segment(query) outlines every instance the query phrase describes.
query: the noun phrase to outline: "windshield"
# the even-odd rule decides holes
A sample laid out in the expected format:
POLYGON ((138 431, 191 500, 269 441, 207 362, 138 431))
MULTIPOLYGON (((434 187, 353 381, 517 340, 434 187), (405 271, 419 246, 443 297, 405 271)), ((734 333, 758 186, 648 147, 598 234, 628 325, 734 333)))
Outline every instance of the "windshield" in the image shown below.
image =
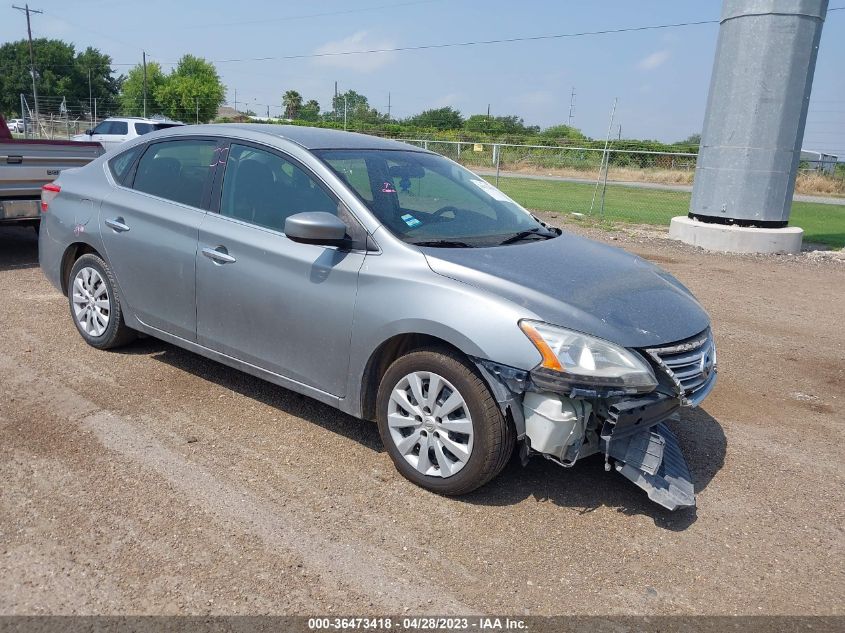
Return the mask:
POLYGON ((322 150, 313 152, 351 187, 382 223, 396 236, 409 243, 432 246, 489 246, 516 241, 529 236, 551 237, 558 234, 536 220, 531 214, 489 183, 455 163, 437 155, 412 151, 374 150, 322 150))

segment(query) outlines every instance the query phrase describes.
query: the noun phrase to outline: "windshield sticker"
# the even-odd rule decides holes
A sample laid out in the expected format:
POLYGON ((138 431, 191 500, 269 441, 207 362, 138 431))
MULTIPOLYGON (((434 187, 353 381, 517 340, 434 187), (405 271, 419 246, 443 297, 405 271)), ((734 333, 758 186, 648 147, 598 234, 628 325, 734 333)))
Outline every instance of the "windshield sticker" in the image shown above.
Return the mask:
POLYGON ((382 190, 381 188, 382 193, 396 193, 396 190, 394 186, 391 182, 386 181, 383 183, 382 190))
POLYGON ((421 222, 412 215, 410 214, 406 214, 400 217, 409 227, 413 228, 421 225, 421 222))
POLYGON ((477 186, 493 198, 499 201, 508 202, 513 202, 509 197, 494 186, 483 180, 478 180, 474 179, 470 181, 477 186))

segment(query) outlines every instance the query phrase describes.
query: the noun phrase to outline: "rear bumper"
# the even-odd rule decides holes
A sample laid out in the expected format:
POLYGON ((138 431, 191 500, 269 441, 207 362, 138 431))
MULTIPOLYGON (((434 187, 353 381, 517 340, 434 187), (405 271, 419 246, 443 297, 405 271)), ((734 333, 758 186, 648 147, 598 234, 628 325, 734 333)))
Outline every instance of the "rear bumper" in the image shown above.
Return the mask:
POLYGON ((40 200, 2 200, 0 203, 0 222, 4 223, 40 221, 40 200))

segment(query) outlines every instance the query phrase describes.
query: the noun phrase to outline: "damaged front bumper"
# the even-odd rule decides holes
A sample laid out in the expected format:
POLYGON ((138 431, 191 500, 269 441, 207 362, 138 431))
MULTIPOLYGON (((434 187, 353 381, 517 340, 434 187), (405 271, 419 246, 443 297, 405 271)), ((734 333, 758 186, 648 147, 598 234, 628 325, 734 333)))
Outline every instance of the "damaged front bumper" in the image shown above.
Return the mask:
POLYGON ((705 380, 698 385, 695 394, 684 393, 670 374, 652 393, 635 395, 557 385, 551 377, 535 372, 527 372, 480 359, 473 359, 490 386, 505 416, 511 420, 520 440, 523 463, 532 455, 540 455, 564 467, 572 467, 579 459, 596 454, 604 455, 606 470, 615 470, 645 491, 651 500, 670 510, 695 506, 694 485, 677 440, 666 424, 669 419, 677 419, 680 406, 696 406, 714 386, 716 378, 715 366, 710 366, 705 380))

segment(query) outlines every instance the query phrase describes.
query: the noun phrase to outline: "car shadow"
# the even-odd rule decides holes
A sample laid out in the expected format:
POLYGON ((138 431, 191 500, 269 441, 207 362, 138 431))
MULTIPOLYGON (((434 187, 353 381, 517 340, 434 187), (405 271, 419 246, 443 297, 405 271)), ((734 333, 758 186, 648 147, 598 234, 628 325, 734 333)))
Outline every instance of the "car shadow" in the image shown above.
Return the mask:
POLYGON ((376 452, 384 451, 375 423, 360 420, 311 398, 196 354, 155 338, 144 338, 128 346, 113 351, 120 353, 134 355, 145 355, 155 360, 195 375, 257 402, 274 408, 283 413, 304 419, 329 431, 348 438, 376 452))
MULTIPOLYGON (((530 498, 576 509, 583 515, 605 506, 627 515, 642 515, 651 518, 656 526, 672 531, 683 531, 697 520, 696 508, 669 511, 649 500, 645 492, 616 472, 605 472, 603 459, 600 455, 589 457, 566 469, 535 455, 524 468, 515 454, 504 470, 494 481, 478 490, 456 499, 472 505, 503 506, 515 504, 530 498)), ((116 352, 144 355, 212 382, 224 388, 290 415, 296 416, 380 453, 384 451, 375 423, 360 420, 310 398, 156 339, 146 338, 116 352)), ((697 494, 706 488, 724 464, 727 445, 726 437, 719 422, 700 408, 683 411, 680 421, 668 423, 674 433, 688 462, 697 494)))
POLYGON ((31 226, 5 226, 0 228, 0 272, 15 269, 33 268, 38 267, 38 236, 31 226))
MULTIPOLYGON (((537 456, 531 458, 527 466, 522 467, 516 455, 495 482, 460 499, 468 503, 495 506, 510 505, 531 497, 569 508, 575 508, 585 514, 605 506, 627 515, 643 515, 651 518, 656 526, 672 531, 684 531, 698 519, 696 507, 669 511, 649 500, 645 492, 623 477, 613 472, 605 472, 603 455, 594 455, 578 462, 573 468, 565 468, 537 456)), ((679 422, 668 423, 678 440, 682 452, 687 460, 697 495, 706 488, 724 464, 727 446, 727 439, 719 422, 702 409, 683 410, 679 422)))

